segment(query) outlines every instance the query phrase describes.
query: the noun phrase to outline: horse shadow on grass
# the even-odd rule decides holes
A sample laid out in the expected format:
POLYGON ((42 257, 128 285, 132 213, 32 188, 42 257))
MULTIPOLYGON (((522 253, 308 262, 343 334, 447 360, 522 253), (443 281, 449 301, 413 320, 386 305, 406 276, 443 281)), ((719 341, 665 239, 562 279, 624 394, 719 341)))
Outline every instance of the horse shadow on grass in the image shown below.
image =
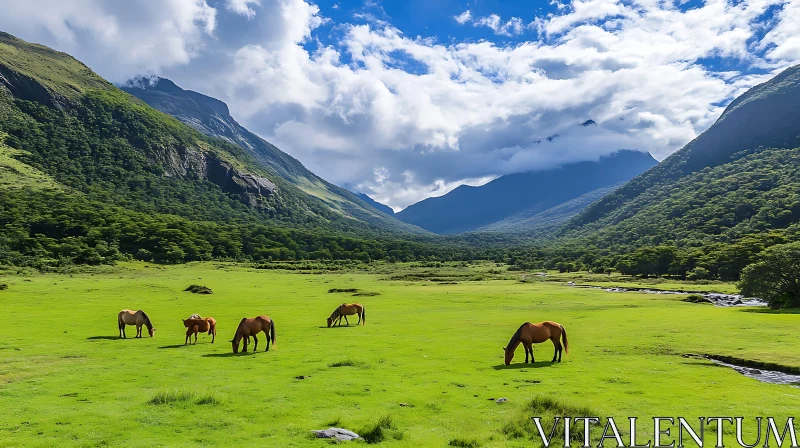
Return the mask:
POLYGON ((179 344, 175 344, 173 345, 168 345, 157 347, 160 349, 174 349, 179 348, 186 347, 189 345, 179 344))
POLYGON ((492 366, 493 369, 498 370, 514 370, 530 368, 531 369, 535 369, 547 367, 551 367, 559 363, 553 363, 549 361, 539 361, 541 362, 527 363, 513 363, 509 365, 501 364, 492 366))
POLYGON ((317 328, 326 329, 345 328, 356 328, 359 326, 353 325, 345 325, 343 326, 333 326, 329 327, 325 326, 320 326, 317 328))
MULTIPOLYGON (((103 335, 105 336, 95 336, 87 337, 87 340, 120 340, 125 339, 118 336, 107 336, 103 335)), ((133 338, 128 338, 131 339, 133 338)))
POLYGON ((251 351, 247 352, 233 353, 231 352, 221 353, 203 354, 202 357, 219 358, 239 357, 252 355, 264 353, 269 353, 261 351, 256 352, 251 351))

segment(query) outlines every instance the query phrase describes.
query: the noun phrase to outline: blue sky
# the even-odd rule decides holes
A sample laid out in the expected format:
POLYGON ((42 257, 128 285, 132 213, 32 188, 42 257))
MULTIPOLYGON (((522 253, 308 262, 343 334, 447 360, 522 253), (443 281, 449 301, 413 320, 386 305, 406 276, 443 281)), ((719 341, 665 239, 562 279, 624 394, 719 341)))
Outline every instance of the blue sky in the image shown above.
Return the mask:
POLYGON ((479 185, 503 174, 544 169, 566 163, 594 159, 620 149, 644 150, 663 160, 711 125, 733 98, 800 61, 800 2, 794 0, 584 0, 541 1, 369 0, 178 0, 109 2, 102 0, 38 0, 7 0, 0 21, 0 30, 73 54, 107 79, 121 83, 138 74, 168 77, 179 85, 225 100, 237 121, 294 156, 319 175, 335 183, 365 193, 398 209, 430 196, 441 195, 461 184, 479 185), (579 126, 592 119, 596 125, 579 126))

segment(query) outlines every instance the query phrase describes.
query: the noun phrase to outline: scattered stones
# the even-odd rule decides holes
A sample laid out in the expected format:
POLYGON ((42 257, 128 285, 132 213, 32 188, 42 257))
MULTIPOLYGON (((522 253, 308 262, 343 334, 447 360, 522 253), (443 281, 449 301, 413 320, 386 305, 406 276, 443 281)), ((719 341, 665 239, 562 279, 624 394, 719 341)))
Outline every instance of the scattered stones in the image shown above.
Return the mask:
POLYGON ((399 406, 402 407, 414 407, 414 406, 407 403, 399 403, 399 406))
POLYGON ((504 397, 502 397, 494 401, 497 403, 503 403, 508 401, 508 399, 504 397))
POLYGON ((633 287, 629 288, 617 287, 609 287, 582 285, 577 285, 569 281, 568 286, 596 289, 601 289, 607 292, 637 292, 650 294, 679 295, 687 294, 699 296, 704 300, 683 300, 694 303, 712 303, 716 306, 726 307, 735 306, 768 306, 764 300, 757 298, 746 298, 740 295, 709 292, 705 292, 678 290, 663 290, 633 287))
POLYGON ((311 431, 316 435, 317 438, 322 438, 335 439, 339 441, 350 441, 362 438, 354 432, 345 429, 332 427, 325 430, 315 430, 311 431))

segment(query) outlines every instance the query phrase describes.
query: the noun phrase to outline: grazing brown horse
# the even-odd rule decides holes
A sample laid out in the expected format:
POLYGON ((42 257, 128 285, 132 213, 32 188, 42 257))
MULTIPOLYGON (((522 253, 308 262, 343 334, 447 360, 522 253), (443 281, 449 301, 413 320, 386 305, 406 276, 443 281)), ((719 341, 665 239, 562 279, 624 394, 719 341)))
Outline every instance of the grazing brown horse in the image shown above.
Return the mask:
POLYGON ((212 335, 212 344, 214 343, 216 334, 216 321, 212 317, 202 318, 193 318, 182 320, 185 327, 187 328, 186 333, 185 346, 190 342, 190 336, 194 334, 194 344, 197 344, 198 332, 207 332, 208 335, 212 335))
POLYGON ((146 326, 148 330, 150 337, 154 337, 155 329, 146 313, 141 310, 136 311, 128 310, 123 310, 118 313, 118 322, 119 336, 126 339, 125 328, 126 325, 135 325, 137 329, 137 333, 136 338, 142 338, 142 326, 146 326))
POLYGON ((549 339, 553 342, 555 350, 553 358, 551 362, 561 362, 562 343, 558 340, 563 338, 563 350, 568 353, 568 346, 566 330, 563 326, 555 322, 550 321, 546 321, 536 324, 526 322, 515 332, 508 344, 504 349, 505 353, 505 364, 509 365, 514 357, 514 353, 519 344, 522 343, 525 349, 526 355, 525 363, 528 363, 528 354, 530 353, 531 363, 535 362, 533 353, 532 344, 545 342, 549 339))
POLYGON ((359 320, 357 324, 365 324, 365 309, 363 305, 356 303, 349 304, 345 303, 336 308, 327 320, 327 326, 330 327, 338 322, 340 326, 342 318, 344 318, 348 326, 350 324, 346 317, 349 315, 358 315, 359 320))
POLYGON ((252 336, 255 342, 253 351, 257 350, 258 340, 256 336, 258 332, 264 332, 267 340, 265 352, 269 350, 270 342, 270 338, 274 347, 276 337, 274 321, 266 316, 262 315, 254 318, 242 318, 232 341, 233 354, 238 353, 241 340, 244 339, 244 343, 243 352, 248 352, 249 337, 252 336))

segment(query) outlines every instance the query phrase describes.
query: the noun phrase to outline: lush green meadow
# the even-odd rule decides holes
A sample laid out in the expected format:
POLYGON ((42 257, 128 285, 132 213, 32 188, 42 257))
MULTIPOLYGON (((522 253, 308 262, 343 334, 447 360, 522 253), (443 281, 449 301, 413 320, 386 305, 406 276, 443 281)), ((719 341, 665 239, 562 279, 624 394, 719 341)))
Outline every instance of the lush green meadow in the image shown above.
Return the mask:
POLYGON ((310 438, 310 430, 338 426, 361 432, 390 416, 392 428, 384 430, 383 446, 445 446, 456 438, 466 446, 531 446, 529 417, 553 411, 545 406, 530 410, 531 399, 546 397, 567 408, 585 409, 601 417, 704 416, 786 417, 797 413, 800 388, 762 383, 700 359, 681 357, 687 353, 710 353, 800 367, 800 315, 761 313, 680 302, 680 297, 632 293, 614 294, 592 289, 568 288, 556 282, 520 281, 517 273, 494 273, 489 267, 453 267, 442 275, 460 281, 430 282, 431 271, 416 276, 412 268, 397 274, 387 267, 366 272, 346 271, 310 274, 214 263, 146 267, 137 263, 72 274, 1 273, 0 282, 9 286, 0 292, 0 446, 327 446, 327 441, 310 438), (571 350, 561 364, 550 364, 552 344, 535 345, 537 363, 525 366, 521 347, 511 367, 504 366, 502 349, 521 322, 555 320, 566 327, 571 350), (234 356, 229 341, 241 317, 268 314, 276 323, 277 349, 234 356), (146 310, 156 326, 156 338, 118 340, 115 314, 123 308, 146 310), (217 318, 219 331, 215 345, 202 335, 197 346, 183 346, 184 330, 180 320, 194 313, 217 318), (345 300, 366 304, 367 325, 325 329, 325 317, 345 300), (190 283, 211 287, 212 296, 182 292, 190 283), (358 288, 365 296, 327 292, 332 288, 358 288), (507 397, 509 402, 498 404, 491 398, 507 397))

